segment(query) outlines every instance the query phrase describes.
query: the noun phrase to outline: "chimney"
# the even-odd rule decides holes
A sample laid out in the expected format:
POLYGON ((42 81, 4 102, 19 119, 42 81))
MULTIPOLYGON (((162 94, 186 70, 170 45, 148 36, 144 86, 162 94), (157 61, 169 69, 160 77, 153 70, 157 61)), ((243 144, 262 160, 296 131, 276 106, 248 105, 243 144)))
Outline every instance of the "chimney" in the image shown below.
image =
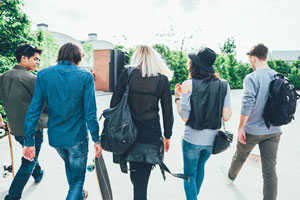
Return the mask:
POLYGON ((97 40, 97 34, 95 33, 89 33, 88 36, 88 40, 97 40))
POLYGON ((42 23, 38 24, 37 23, 37 28, 40 30, 44 31, 48 31, 48 24, 42 23))

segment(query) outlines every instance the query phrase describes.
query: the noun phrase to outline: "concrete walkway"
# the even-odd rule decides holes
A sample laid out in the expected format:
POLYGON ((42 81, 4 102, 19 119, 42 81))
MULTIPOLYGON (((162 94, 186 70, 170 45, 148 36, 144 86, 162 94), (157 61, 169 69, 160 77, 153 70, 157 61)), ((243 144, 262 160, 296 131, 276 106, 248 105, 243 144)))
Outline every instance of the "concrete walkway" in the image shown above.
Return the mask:
MULTIPOLYGON (((213 200, 257 200, 262 199, 262 189, 263 185, 262 181, 261 168, 255 161, 255 155, 252 161, 247 161, 240 173, 234 185, 228 184, 223 177, 219 169, 222 165, 228 167, 235 150, 236 141, 234 141, 232 147, 224 153, 216 156, 211 156, 206 165, 206 170, 205 179, 198 199, 213 200)), ((300 161, 299 157, 300 153, 300 105, 296 114, 296 120, 290 124, 282 127, 283 133, 279 148, 277 169, 278 173, 279 183, 278 200, 300 200, 300 161)), ((68 186, 64 170, 64 163, 53 148, 48 145, 48 138, 45 130, 44 141, 40 155, 40 163, 42 167, 46 171, 45 176, 40 184, 34 184, 34 180, 31 178, 25 188, 22 199, 27 200, 42 200, 65 199, 68 190, 68 186)), ((167 179, 164 183, 158 166, 152 172, 148 189, 148 200, 184 200, 185 198, 182 180, 173 177, 167 174, 167 179)), ((103 154, 108 169, 114 197, 115 200, 128 200, 132 199, 132 186, 130 182, 129 175, 121 173, 118 165, 112 164, 112 154, 105 152, 103 154)), ((184 128, 184 124, 178 116, 174 106, 173 105, 175 120, 170 150, 165 156, 165 162, 172 171, 177 173, 182 172, 182 161, 181 140, 184 128)), ((227 129, 235 133, 235 140, 237 133, 237 128, 239 120, 240 106, 242 90, 233 90, 231 93, 231 102, 233 110, 233 116, 229 123, 227 123, 227 129)), ((89 200, 101 199, 94 172, 87 172, 86 177, 85 186, 89 191, 89 200)), ((8 138, 6 137, 0 140, 0 164, 10 162, 8 138)), ((99 92, 97 92, 98 117, 103 110, 108 107, 111 95, 99 92)), ((9 188, 12 179, 11 176, 5 179, 0 176, 0 199, 3 199, 9 188)), ((16 169, 20 166, 20 162, 22 150, 19 144, 13 139, 15 162, 16 169)), ((94 152, 92 143, 90 143, 89 163, 91 162, 94 152)), ((257 146, 252 153, 259 156, 257 146)), ((99 126, 102 128, 102 121, 99 126)))

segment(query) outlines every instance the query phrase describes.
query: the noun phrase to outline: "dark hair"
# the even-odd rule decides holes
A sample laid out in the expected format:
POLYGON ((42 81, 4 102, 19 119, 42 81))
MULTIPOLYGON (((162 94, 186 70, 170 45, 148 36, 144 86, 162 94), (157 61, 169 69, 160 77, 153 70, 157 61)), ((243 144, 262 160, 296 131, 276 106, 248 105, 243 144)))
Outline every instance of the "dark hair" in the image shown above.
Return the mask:
POLYGON ((58 54, 57 62, 62 61, 62 62, 67 61, 71 62, 68 64, 72 64, 73 63, 77 65, 81 60, 83 56, 81 49, 75 44, 70 42, 71 43, 67 43, 62 46, 61 47, 58 54))
POLYGON ((260 43, 252 47, 248 53, 246 54, 250 56, 255 56, 262 60, 266 60, 268 55, 268 49, 264 44, 260 43))
POLYGON ((24 56, 28 57, 29 58, 33 56, 34 56, 35 53, 41 54, 42 52, 43 51, 29 44, 22 44, 20 45, 16 48, 16 50, 15 55, 18 63, 19 62, 21 61, 21 57, 24 56))
POLYGON ((218 76, 214 73, 210 73, 203 70, 198 67, 191 61, 190 60, 188 64, 189 66, 189 71, 192 78, 196 79, 200 79, 208 82, 212 80, 217 80, 218 78, 218 76))

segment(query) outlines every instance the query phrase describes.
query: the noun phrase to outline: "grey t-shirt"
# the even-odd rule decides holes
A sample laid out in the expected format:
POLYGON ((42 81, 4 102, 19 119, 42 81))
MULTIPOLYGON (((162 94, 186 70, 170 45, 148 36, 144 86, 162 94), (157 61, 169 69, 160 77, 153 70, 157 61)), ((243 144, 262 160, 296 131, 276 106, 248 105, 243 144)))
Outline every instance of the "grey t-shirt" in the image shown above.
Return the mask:
POLYGON ((264 108, 268 98, 270 82, 274 79, 274 75, 278 73, 270 68, 261 68, 263 69, 258 69, 245 77, 244 82, 241 114, 249 117, 246 123, 245 128, 245 132, 249 134, 256 135, 264 135, 269 134, 280 133, 281 131, 280 126, 272 126, 268 129, 265 124, 262 116, 263 114, 264 108))
MULTIPOLYGON (((188 126, 185 126, 184 135, 183 139, 188 142, 196 145, 211 146, 213 145, 217 132, 217 130, 208 129, 198 130, 192 128, 188 126)), ((190 92, 191 93, 182 94, 181 97, 181 114, 184 118, 188 119, 190 114, 191 108, 190 98, 192 93, 190 92)), ((231 107, 230 98, 230 88, 228 83, 228 85, 227 92, 225 98, 223 107, 231 107)))

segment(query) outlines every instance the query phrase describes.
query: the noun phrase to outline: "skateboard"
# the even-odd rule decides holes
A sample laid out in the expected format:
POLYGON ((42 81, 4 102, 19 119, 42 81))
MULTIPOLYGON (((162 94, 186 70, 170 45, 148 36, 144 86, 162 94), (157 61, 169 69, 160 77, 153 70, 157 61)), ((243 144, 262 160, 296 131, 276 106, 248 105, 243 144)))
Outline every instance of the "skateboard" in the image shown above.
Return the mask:
POLYGON ((5 164, 3 164, 1 165, 2 175, 3 178, 7 178, 9 175, 9 173, 12 173, 13 179, 15 175, 14 170, 14 163, 13 154, 12 143, 9 127, 7 123, 7 127, 5 129, 1 128, 0 129, 0 137, 4 137, 6 133, 8 135, 10 151, 11 163, 11 165, 5 164))
POLYGON ((112 192, 108 174, 107 171, 103 157, 102 153, 101 156, 99 158, 95 158, 93 162, 87 166, 87 170, 90 172, 94 171, 94 169, 96 173, 96 177, 100 191, 100 192, 102 199, 103 200, 113 200, 112 192))

